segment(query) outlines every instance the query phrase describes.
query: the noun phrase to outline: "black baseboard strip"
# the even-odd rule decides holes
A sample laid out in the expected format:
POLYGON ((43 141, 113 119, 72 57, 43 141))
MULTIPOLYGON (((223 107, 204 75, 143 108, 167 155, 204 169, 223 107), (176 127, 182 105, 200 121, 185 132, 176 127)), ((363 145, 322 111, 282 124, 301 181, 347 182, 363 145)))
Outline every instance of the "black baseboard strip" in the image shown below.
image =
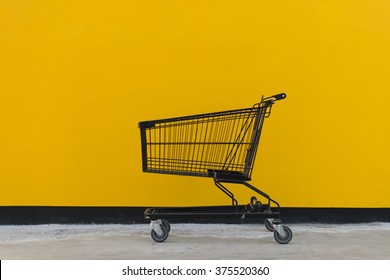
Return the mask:
MULTIPOLYGON (((146 207, 79 207, 35 206, 0 206, 0 225, 15 225, 38 224, 123 224, 146 223, 143 214, 146 207)), ((390 208, 295 208, 287 207, 280 209, 281 217, 284 224, 293 223, 359 223, 382 222, 390 222, 390 208)), ((207 220, 182 220, 179 222, 204 222, 207 220)), ((203 208, 212 211, 224 207, 205 207, 203 208)), ((259 219, 248 219, 246 223, 257 223, 259 219)))
POLYGON ((288 223, 359 223, 382 222, 390 222, 390 208, 281 208, 281 215, 283 222, 288 223))
POLYGON ((40 206, 2 206, 0 209, 0 225, 11 225, 34 224, 122 224, 139 223, 144 222, 143 211, 144 213, 144 208, 132 207, 74 207, 40 206))

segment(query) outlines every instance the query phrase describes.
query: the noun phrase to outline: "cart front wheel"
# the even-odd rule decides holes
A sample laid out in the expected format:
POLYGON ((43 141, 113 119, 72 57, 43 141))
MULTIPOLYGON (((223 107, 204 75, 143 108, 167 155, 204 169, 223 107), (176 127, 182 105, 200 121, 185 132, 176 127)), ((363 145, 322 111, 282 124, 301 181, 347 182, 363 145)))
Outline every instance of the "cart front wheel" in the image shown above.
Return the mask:
POLYGON ((286 226, 283 226, 284 232, 285 232, 285 236, 281 236, 275 229, 274 233, 274 237, 277 242, 281 244, 286 244, 290 242, 292 238, 292 232, 290 228, 286 226))
POLYGON ((275 231, 274 227, 272 223, 269 219, 265 219, 265 223, 264 223, 267 230, 271 232, 274 232, 275 231))
POLYGON ((151 231, 151 236, 154 241, 159 242, 163 242, 168 238, 169 232, 167 228, 164 224, 161 224, 160 227, 162 232, 159 236, 156 231, 152 230, 151 231))

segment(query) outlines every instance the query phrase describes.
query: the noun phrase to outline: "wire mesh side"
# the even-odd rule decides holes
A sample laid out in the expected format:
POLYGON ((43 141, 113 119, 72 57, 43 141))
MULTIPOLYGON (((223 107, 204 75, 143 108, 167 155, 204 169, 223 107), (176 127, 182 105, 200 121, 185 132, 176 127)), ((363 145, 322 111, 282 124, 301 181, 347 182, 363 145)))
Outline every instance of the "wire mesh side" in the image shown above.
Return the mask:
POLYGON ((176 118, 143 123, 140 127, 141 131, 143 162, 143 171, 148 172, 170 174, 200 176, 215 176, 215 173, 243 177, 240 179, 249 179, 252 169, 259 138, 264 117, 269 113, 270 106, 258 106, 252 108, 176 118))

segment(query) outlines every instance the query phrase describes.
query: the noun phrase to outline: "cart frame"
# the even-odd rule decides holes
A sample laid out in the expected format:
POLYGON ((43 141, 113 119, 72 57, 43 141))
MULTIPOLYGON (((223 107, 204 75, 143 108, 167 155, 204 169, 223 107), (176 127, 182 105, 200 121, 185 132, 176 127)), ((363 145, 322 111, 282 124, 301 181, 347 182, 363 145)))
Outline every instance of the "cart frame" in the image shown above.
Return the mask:
POLYGON ((274 232, 274 239, 281 244, 288 244, 292 238, 292 231, 281 223, 279 204, 268 195, 252 185, 248 183, 251 178, 264 120, 270 116, 272 107, 275 102, 286 98, 286 93, 280 93, 266 98, 262 97, 261 101, 250 108, 234 110, 141 122, 139 124, 141 137, 142 167, 143 172, 213 178, 215 186, 231 199, 231 205, 219 210, 211 211, 202 207, 167 207, 147 208, 144 213, 145 218, 150 221, 152 239, 160 243, 167 239, 171 228, 168 220, 218 220, 242 222, 249 218, 257 218, 264 219, 265 226, 269 231, 274 232), (265 203, 260 202, 256 196, 252 196, 248 204, 240 205, 232 192, 227 188, 226 184, 238 184, 248 188, 265 199, 265 203))

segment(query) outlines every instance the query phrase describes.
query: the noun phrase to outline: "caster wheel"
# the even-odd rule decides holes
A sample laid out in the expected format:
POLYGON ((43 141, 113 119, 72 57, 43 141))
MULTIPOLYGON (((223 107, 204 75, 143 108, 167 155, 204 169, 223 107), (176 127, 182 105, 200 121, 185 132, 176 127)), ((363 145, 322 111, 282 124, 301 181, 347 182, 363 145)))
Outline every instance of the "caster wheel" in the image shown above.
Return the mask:
POLYGON ((283 226, 283 228, 285 232, 285 236, 282 237, 275 229, 274 233, 274 237, 277 242, 281 244, 286 244, 290 242, 292 238, 292 232, 290 228, 286 226, 283 226))
POLYGON ((269 219, 265 219, 265 223, 264 221, 265 226, 268 231, 273 232, 275 231, 274 227, 272 223, 269 219))
POLYGON ((169 234, 171 230, 171 227, 169 221, 165 219, 161 219, 162 225, 165 226, 168 232, 169 234))
POLYGON ((151 232, 151 236, 154 241, 159 242, 163 242, 168 238, 169 232, 167 228, 164 224, 161 224, 160 226, 162 233, 160 235, 156 233, 153 229, 151 232))

